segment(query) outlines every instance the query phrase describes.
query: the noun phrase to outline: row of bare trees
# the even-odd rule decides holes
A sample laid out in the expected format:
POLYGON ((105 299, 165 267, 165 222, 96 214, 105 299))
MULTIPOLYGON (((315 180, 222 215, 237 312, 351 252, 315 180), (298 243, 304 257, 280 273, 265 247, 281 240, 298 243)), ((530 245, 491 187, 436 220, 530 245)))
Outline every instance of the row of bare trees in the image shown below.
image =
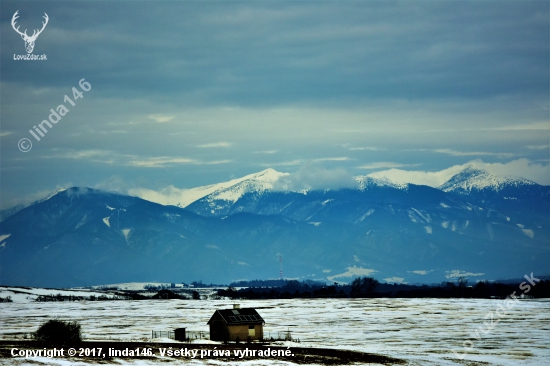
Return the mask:
POLYGON ((367 294, 375 291, 379 284, 379 282, 374 278, 370 277, 366 277, 360 278, 358 277, 353 280, 351 284, 351 289, 350 296, 355 297, 361 297, 367 294))

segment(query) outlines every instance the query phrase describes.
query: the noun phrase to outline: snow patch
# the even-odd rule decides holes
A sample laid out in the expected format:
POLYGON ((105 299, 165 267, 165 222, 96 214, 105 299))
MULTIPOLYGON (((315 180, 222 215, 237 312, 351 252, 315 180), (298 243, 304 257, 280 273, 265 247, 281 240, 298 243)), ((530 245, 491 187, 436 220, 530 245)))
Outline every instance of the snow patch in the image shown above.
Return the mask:
POLYGON ((355 223, 357 223, 362 222, 365 218, 369 216, 376 211, 373 209, 369 209, 366 213, 361 216, 355 223))
POLYGON ((110 217, 106 217, 101 220, 104 222, 109 228, 110 226, 110 217))
POLYGON ((445 204, 446 203, 441 202, 440 205, 441 207, 445 208, 449 208, 451 207, 445 204))
POLYGON ((87 215, 85 214, 82 218, 77 224, 75 227, 75 230, 82 226, 82 225, 86 224, 87 220, 87 215))
POLYGON ((420 275, 426 275, 434 270, 428 270, 430 271, 424 270, 415 270, 413 271, 408 271, 406 272, 420 275))
POLYGON ((482 276, 486 274, 484 273, 475 273, 458 270, 452 270, 450 271, 445 271, 446 275, 445 276, 447 279, 459 277, 463 276, 465 277, 482 276))
POLYGON ((424 227, 427 234, 432 234, 432 227, 430 226, 426 226, 424 227))
POLYGON ((442 221, 441 226, 446 229, 447 229, 449 225, 449 222, 447 221, 443 222, 442 221))
POLYGON ((332 276, 327 277, 328 281, 333 281, 338 278, 350 278, 354 276, 369 276, 370 274, 378 272, 378 270, 359 267, 355 266, 348 267, 346 272, 342 273, 332 276))
POLYGON ((309 222, 307 223, 315 226, 318 227, 321 223, 322 222, 309 222))
POLYGON ((122 232, 124 236, 126 241, 128 241, 128 237, 129 233, 131 230, 132 229, 122 229, 122 232))
POLYGON ((420 211, 414 208, 410 208, 419 215, 425 222, 429 223, 431 222, 431 218, 430 218, 429 214, 423 213, 420 211))
POLYGON ((522 229, 523 233, 527 236, 531 238, 534 238, 534 234, 533 230, 529 229, 522 229))
MULTIPOLYGON (((23 303, 34 304, 37 297, 41 295, 55 295, 60 294, 66 296, 72 295, 73 296, 88 297, 91 295, 99 296, 104 295, 111 296, 111 294, 103 292, 99 292, 83 289, 74 290, 72 289, 49 289, 26 287, 10 287, 0 286, 0 297, 4 297, 4 295, 9 295, 15 303, 23 303)), ((0 329, 0 339, 2 334, 0 329)))
POLYGON ((0 235, 0 242, 1 242, 10 237, 12 235, 10 234, 6 234, 4 235, 0 235))
POLYGON ((388 283, 403 283, 404 279, 405 278, 399 277, 397 277, 393 276, 395 277, 384 278, 383 280, 388 283))

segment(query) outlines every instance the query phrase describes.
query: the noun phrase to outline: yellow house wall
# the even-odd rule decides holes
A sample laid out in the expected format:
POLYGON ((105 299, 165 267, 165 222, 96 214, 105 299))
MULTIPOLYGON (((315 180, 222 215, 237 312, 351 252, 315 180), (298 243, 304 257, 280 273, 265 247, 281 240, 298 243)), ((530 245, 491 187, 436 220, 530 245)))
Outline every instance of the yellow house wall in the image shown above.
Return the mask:
MULTIPOLYGON (((240 341, 247 341, 249 334, 249 325, 230 325, 228 328, 231 341, 235 340, 238 336, 240 341)), ((254 325, 255 332, 255 336, 251 336, 251 340, 257 340, 263 338, 263 325, 254 325)))

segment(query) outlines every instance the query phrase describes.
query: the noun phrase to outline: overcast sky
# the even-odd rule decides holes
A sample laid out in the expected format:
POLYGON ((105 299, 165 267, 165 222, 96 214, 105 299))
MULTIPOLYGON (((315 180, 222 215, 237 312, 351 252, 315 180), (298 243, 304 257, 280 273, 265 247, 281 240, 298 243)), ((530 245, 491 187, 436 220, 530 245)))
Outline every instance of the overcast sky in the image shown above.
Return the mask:
POLYGON ((222 181, 270 168, 289 173, 311 169, 325 171, 319 176, 375 174, 434 186, 469 163, 500 174, 519 175, 542 184, 550 184, 549 59, 549 1, 306 1, 1 1, 1 46, 0 209, 36 199, 59 187, 84 186, 127 192, 131 189, 189 188, 222 181), (44 61, 13 60, 18 55, 27 55, 24 42, 11 26, 12 15, 18 10, 19 31, 39 29, 47 12, 49 23, 36 40, 33 54, 48 56, 44 61), (38 142, 29 132, 61 104, 69 110, 38 142), (75 100, 72 91, 83 77, 92 87, 75 100), (32 143, 31 151, 21 152, 17 143, 27 137, 32 143))

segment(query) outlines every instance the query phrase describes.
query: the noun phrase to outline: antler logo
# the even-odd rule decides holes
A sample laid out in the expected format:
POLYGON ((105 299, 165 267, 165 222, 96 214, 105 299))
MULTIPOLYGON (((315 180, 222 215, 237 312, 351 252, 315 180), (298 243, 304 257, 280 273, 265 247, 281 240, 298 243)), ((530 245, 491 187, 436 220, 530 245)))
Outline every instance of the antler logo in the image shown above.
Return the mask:
POLYGON ((19 18, 17 10, 12 19, 11 24, 14 30, 19 34, 20 34, 25 43, 25 47, 28 54, 32 53, 34 48, 36 39, 41 33, 47 25, 49 19, 47 14, 44 15, 45 22, 42 22, 43 25, 41 30, 34 30, 32 36, 28 36, 26 32, 27 30, 23 32, 19 31, 19 25, 16 29, 16 19, 19 18))

